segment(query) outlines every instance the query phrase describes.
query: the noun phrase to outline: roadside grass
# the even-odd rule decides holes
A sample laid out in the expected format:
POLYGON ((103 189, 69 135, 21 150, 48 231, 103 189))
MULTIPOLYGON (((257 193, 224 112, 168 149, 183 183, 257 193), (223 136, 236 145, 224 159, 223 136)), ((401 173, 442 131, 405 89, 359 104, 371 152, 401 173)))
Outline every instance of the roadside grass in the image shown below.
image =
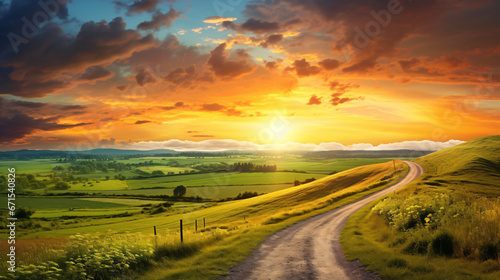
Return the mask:
POLYGON ((498 259, 500 244, 500 182, 499 178, 500 158, 500 136, 491 136, 470 141, 464 144, 440 151, 414 160, 425 168, 425 172, 421 177, 398 192, 369 204, 350 217, 342 232, 341 239, 342 247, 347 259, 353 260, 359 259, 367 269, 376 271, 385 278, 393 279, 500 279, 500 266, 498 259))
POLYGON ((342 231, 341 240, 342 248, 347 260, 359 260, 368 271, 375 271, 380 275, 388 279, 406 279, 410 280, 443 279, 500 279, 500 264, 496 261, 479 262, 465 259, 441 257, 424 254, 407 254, 403 253, 405 241, 403 237, 388 226, 384 218, 371 210, 379 201, 375 201, 364 207, 350 217, 342 231))

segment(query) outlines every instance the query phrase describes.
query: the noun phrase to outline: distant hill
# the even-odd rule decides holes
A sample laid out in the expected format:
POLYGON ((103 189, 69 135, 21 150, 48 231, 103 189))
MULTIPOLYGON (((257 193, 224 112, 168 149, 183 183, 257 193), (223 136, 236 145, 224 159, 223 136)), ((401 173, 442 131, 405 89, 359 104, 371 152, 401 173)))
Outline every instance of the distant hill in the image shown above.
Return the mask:
POLYGON ((81 153, 85 154, 114 155, 126 155, 143 154, 147 155, 156 154, 171 154, 178 153, 177 151, 168 149, 143 150, 136 150, 116 149, 91 149, 93 150, 79 151, 71 151, 68 153, 81 153))
POLYGON ((416 159, 414 161, 422 165, 429 177, 440 177, 441 180, 446 180, 450 182, 476 182, 481 184, 494 185, 500 186, 500 135, 498 136, 490 136, 476 139, 450 148, 444 149, 416 159))
POLYGON ((96 149, 79 151, 75 151, 67 150, 69 151, 51 150, 25 150, 10 151, 0 152, 0 158, 21 159, 48 158, 56 158, 63 157, 74 156, 78 157, 78 155, 86 156, 99 155, 120 156, 145 155, 162 155, 169 154, 173 155, 179 153, 179 152, 172 150, 165 149, 147 150, 136 150, 114 149, 96 149))
POLYGON ((348 150, 316 151, 312 152, 308 151, 291 151, 287 152, 279 151, 240 151, 236 150, 218 151, 177 151, 169 149, 139 150, 115 149, 110 149, 98 148, 98 149, 75 151, 70 150, 66 151, 60 150, 21 150, 0 152, 0 158, 32 159, 37 158, 49 158, 66 157, 69 155, 76 156, 80 155, 85 156, 99 155, 120 156, 165 155, 194 157, 207 156, 251 155, 264 156, 281 156, 285 154, 292 155, 300 155, 309 158, 413 158, 418 157, 432 153, 432 151, 400 150, 384 150, 378 151, 348 150))

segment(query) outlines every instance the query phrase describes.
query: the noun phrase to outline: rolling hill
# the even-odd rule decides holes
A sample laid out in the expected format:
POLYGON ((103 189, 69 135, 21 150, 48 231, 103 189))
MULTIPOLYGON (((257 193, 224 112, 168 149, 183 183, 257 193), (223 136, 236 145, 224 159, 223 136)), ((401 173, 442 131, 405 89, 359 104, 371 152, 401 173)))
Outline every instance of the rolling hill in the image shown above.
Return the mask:
POLYGON ((451 148, 445 149, 413 160, 422 165, 425 169, 428 176, 438 177, 449 180, 453 183, 469 182, 490 185, 500 185, 500 136, 489 136, 469 141, 451 148))

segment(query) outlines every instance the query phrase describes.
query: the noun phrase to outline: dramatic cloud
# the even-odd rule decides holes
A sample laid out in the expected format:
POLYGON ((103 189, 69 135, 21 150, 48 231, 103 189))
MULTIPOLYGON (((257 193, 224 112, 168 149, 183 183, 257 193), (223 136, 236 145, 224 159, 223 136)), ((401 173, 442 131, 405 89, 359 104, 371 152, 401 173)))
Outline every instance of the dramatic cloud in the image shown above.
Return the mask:
POLYGON ((228 55, 225 50, 226 48, 226 43, 223 43, 210 52, 210 57, 207 63, 211 68, 214 72, 216 76, 226 78, 233 78, 241 76, 252 72, 255 68, 250 59, 251 59, 247 52, 245 50, 239 49, 234 52, 238 60, 229 60, 228 55))
POLYGON ((160 107, 164 110, 168 110, 167 111, 176 109, 181 108, 185 106, 184 103, 185 102, 177 102, 172 106, 168 106, 160 107))
POLYGON ((177 85, 184 87, 186 87, 191 86, 192 82, 193 81, 197 78, 196 67, 195 64, 185 68, 181 67, 180 67, 169 72, 165 78, 165 80, 177 85))
MULTIPOLYGON (((0 32, 6 36, 0 42, 0 118, 18 120, 27 124, 11 142, 15 148, 57 148, 69 143, 77 144, 91 140, 93 145, 103 140, 102 145, 119 146, 141 139, 192 139, 206 136, 254 140, 278 111, 291 120, 286 134, 279 136, 280 141, 297 141, 286 144, 287 149, 345 148, 336 142, 353 143, 354 131, 364 131, 373 144, 414 139, 430 139, 438 128, 444 131, 438 140, 458 139, 466 140, 497 133, 500 117, 498 107, 500 83, 500 36, 493 36, 498 33, 500 0, 421 0, 417 1, 339 0, 280 0, 250 1, 233 10, 231 17, 206 17, 215 11, 194 9, 196 2, 167 0, 115 0, 94 6, 93 1, 73 0, 69 6, 65 0, 17 0, 0 2, 0 32), (81 127, 65 127, 65 125, 92 123, 84 133, 81 127), (184 9, 190 17, 179 21, 184 9), (42 5, 59 2, 48 10, 42 5), (189 129, 198 133, 186 134, 189 129)), ((372 150, 371 144, 356 144, 346 148, 372 150)), ((218 144, 231 146, 226 141, 218 144)), ((2 149, 15 149, 4 145, 2 149)))
POLYGON ((335 93, 331 94, 331 97, 330 102, 333 106, 337 106, 344 103, 356 100, 362 100, 365 98, 363 97, 343 97, 344 94, 350 90, 354 88, 359 88, 359 85, 350 83, 342 84, 337 81, 332 81, 329 83, 331 91, 335 91, 335 93))
POLYGON ((335 59, 325 59, 321 61, 318 64, 326 70, 333 70, 339 67, 341 62, 335 59))
POLYGON ((138 85, 143 86, 149 83, 156 83, 157 81, 155 77, 154 73, 149 72, 149 70, 145 68, 143 68, 136 74, 135 78, 138 85))
POLYGON ((344 103, 356 100, 361 100, 364 98, 362 97, 358 97, 354 98, 348 97, 341 97, 344 95, 341 93, 333 93, 331 96, 330 102, 333 106, 337 106, 344 103))
POLYGON ((321 101, 321 97, 315 96, 317 95, 312 95, 309 100, 309 102, 305 105, 318 105, 322 103, 321 101))
MULTIPOLYGON (((68 37, 57 23, 48 23, 25 45, 21 49, 19 54, 6 57, 0 64, 0 94, 10 94, 25 97, 41 97, 61 89, 67 88, 72 85, 68 80, 68 73, 81 73, 91 66, 108 64, 118 59, 129 56, 132 52, 147 48, 154 44, 154 39, 151 35, 141 36, 139 32, 126 29, 126 24, 122 18, 117 17, 110 22, 102 21, 97 23, 93 22, 84 23, 75 37, 68 37)), ((88 77, 95 77, 90 73, 86 73, 88 77)))
POLYGON ((203 22, 207 23, 220 25, 221 24, 224 22, 231 22, 237 20, 237 18, 231 17, 213 16, 212 16, 204 19, 203 22))
POLYGON ((283 40, 284 36, 281 34, 272 34, 274 35, 270 35, 265 41, 260 44, 262 47, 266 48, 270 46, 272 46, 278 43, 283 40))
POLYGON ((227 107, 217 103, 211 103, 213 104, 204 104, 201 106, 202 110, 207 111, 220 111, 226 108, 227 107))
POLYGON ((112 72, 101 66, 92 66, 88 68, 87 68, 85 72, 80 78, 82 80, 95 80, 100 79, 107 78, 112 76, 112 72))
POLYGON ((356 84, 349 83, 343 84, 338 81, 332 81, 330 82, 329 83, 330 89, 339 93, 345 93, 350 90, 352 89, 359 88, 360 86, 356 84))
POLYGON ((289 67, 288 69, 291 70, 295 70, 297 75, 300 77, 308 76, 313 75, 319 74, 322 70, 317 66, 313 66, 308 62, 304 59, 300 60, 296 60, 293 64, 293 67, 289 67))
POLYGON ((149 21, 145 21, 140 23, 137 27, 140 30, 156 30, 156 31, 162 28, 163 27, 169 27, 173 24, 175 20, 182 17, 182 13, 181 13, 173 8, 172 8, 166 13, 162 13, 158 11, 154 13, 151 20, 149 21))
POLYGON ((45 103, 36 102, 22 101, 10 101, 10 105, 22 107, 33 108, 41 108, 47 106, 47 104, 45 103))
MULTIPOLYGON (((438 72, 433 70, 431 70, 423 65, 419 59, 414 57, 415 58, 405 60, 401 60, 397 62, 400 64, 402 70, 406 73, 416 74, 423 75, 439 76, 443 76, 444 74, 438 72)), ((459 62, 451 62, 455 65, 459 62)))
POLYGON ((40 118, 36 119, 29 116, 21 113, 17 113, 10 117, 0 117, 0 131, 2 131, 2 134, 0 134, 0 143, 9 143, 18 140, 22 139, 27 136, 37 131, 50 131, 61 130, 91 124, 89 123, 67 124, 62 124, 56 123, 57 118, 48 118, 44 119, 40 118))
POLYGON ((273 32, 280 30, 280 26, 278 22, 270 22, 257 19, 251 18, 241 24, 234 23, 233 21, 226 21, 222 22, 222 26, 229 29, 235 30, 235 31, 244 33, 247 32, 252 32, 257 34, 273 32))

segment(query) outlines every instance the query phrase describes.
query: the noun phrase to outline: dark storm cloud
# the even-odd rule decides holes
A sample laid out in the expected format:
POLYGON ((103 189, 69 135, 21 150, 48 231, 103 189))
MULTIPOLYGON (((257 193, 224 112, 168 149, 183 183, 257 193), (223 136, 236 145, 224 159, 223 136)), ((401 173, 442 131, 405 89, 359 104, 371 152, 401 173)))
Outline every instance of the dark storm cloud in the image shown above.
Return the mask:
POLYGON ((140 30, 158 30, 165 26, 165 27, 169 27, 173 24, 175 20, 182 17, 182 13, 173 8, 170 8, 169 12, 165 13, 161 13, 160 11, 156 11, 153 15, 151 20, 149 21, 145 21, 140 23, 137 27, 140 30))
POLYGON ((255 69, 255 65, 252 64, 250 56, 243 50, 239 49, 233 52, 236 54, 237 60, 232 60, 228 59, 228 55, 225 50, 226 46, 226 43, 223 43, 210 52, 210 56, 207 63, 212 69, 216 76, 221 77, 233 78, 247 74, 251 72, 255 69))
POLYGON ((274 32, 280 30, 280 24, 277 22, 271 22, 263 20, 253 18, 249 18, 248 20, 241 24, 235 23, 231 21, 226 21, 222 22, 222 26, 229 29, 239 32, 252 32, 257 34, 264 33, 274 32))
POLYGON ((101 66, 91 66, 85 70, 85 73, 79 78, 82 80, 95 80, 104 78, 112 76, 112 72, 101 66))
POLYGON ((269 46, 275 45, 276 44, 283 40, 284 36, 281 34, 272 34, 274 35, 270 35, 265 41, 260 44, 262 47, 266 48, 269 46))
MULTIPOLYGON (((449 53, 450 50, 471 51, 477 49, 493 49, 500 44, 500 37, 491 35, 497 33, 497 28, 500 24, 500 17, 494 11, 500 10, 500 2, 491 0, 478 1, 466 0, 457 1, 439 0, 424 0, 420 1, 398 0, 379 1, 375 0, 355 0, 351 1, 337 0, 313 0, 309 1, 295 0, 274 0, 247 4, 245 13, 248 17, 269 22, 274 22, 282 26, 287 18, 296 17, 303 21, 302 29, 311 32, 321 32, 329 34, 337 39, 331 41, 335 51, 340 53, 349 52, 348 62, 344 68, 344 72, 365 72, 376 67, 379 59, 383 57, 390 58, 394 56, 398 47, 403 46, 424 55, 436 56, 449 53)), ((474 58, 478 64, 491 66, 491 60, 474 58)), ((231 26, 232 30, 239 27, 231 26)), ((498 61, 499 55, 494 57, 498 61)))
POLYGON ((156 83, 157 81, 153 72, 152 74, 148 69, 144 68, 143 68, 136 74, 135 78, 138 85, 143 86, 149 83, 156 83))
POLYGON ((321 61, 318 64, 326 70, 332 70, 338 68, 340 65, 340 61, 339 61, 335 59, 325 59, 321 61))
POLYGON ((68 106, 64 106, 59 109, 65 111, 76 110, 83 110, 87 108, 86 106, 80 105, 66 105, 68 106))
MULTIPOLYGON (((72 83, 68 78, 68 73, 77 74, 92 66, 109 64, 117 59, 128 56, 133 52, 152 46, 156 42, 152 35, 143 36, 135 30, 127 30, 125 22, 122 18, 117 17, 110 22, 103 21, 99 22, 87 22, 82 25, 78 34, 74 37, 65 34, 60 26, 53 22, 47 23, 27 44, 20 47, 20 52, 14 55, 8 48, 0 51, 2 55, 0 65, 0 94, 10 94, 25 97, 41 97, 59 90, 70 87, 72 83)), ((104 74, 104 70, 98 69, 98 74, 93 71, 97 69, 87 69, 91 72, 84 73, 82 78, 92 78, 104 74)))
POLYGON ((305 58, 300 60, 295 60, 293 64, 292 63, 293 67, 289 67, 288 70, 295 70, 296 74, 300 77, 302 77, 319 74, 321 70, 318 66, 314 66, 307 62, 305 58))
POLYGON ((130 1, 114 1, 115 5, 119 8, 125 8, 127 11, 127 16, 131 16, 134 14, 139 14, 145 12, 153 12, 161 2, 165 2, 174 3, 177 1, 175 0, 136 0, 130 4, 130 1))
POLYGON ((56 123, 57 118, 45 118, 47 119, 40 118, 36 119, 32 117, 22 113, 16 112, 13 116, 7 117, 0 117, 0 131, 3 131, 0 135, 0 143, 10 143, 17 140, 21 139, 37 131, 52 131, 61 130, 74 127, 87 125, 91 123, 66 124, 62 124, 56 123))
POLYGON ((38 109, 47 106, 47 104, 45 103, 36 102, 24 101, 9 101, 10 105, 22 107, 30 108, 34 108, 38 109))

